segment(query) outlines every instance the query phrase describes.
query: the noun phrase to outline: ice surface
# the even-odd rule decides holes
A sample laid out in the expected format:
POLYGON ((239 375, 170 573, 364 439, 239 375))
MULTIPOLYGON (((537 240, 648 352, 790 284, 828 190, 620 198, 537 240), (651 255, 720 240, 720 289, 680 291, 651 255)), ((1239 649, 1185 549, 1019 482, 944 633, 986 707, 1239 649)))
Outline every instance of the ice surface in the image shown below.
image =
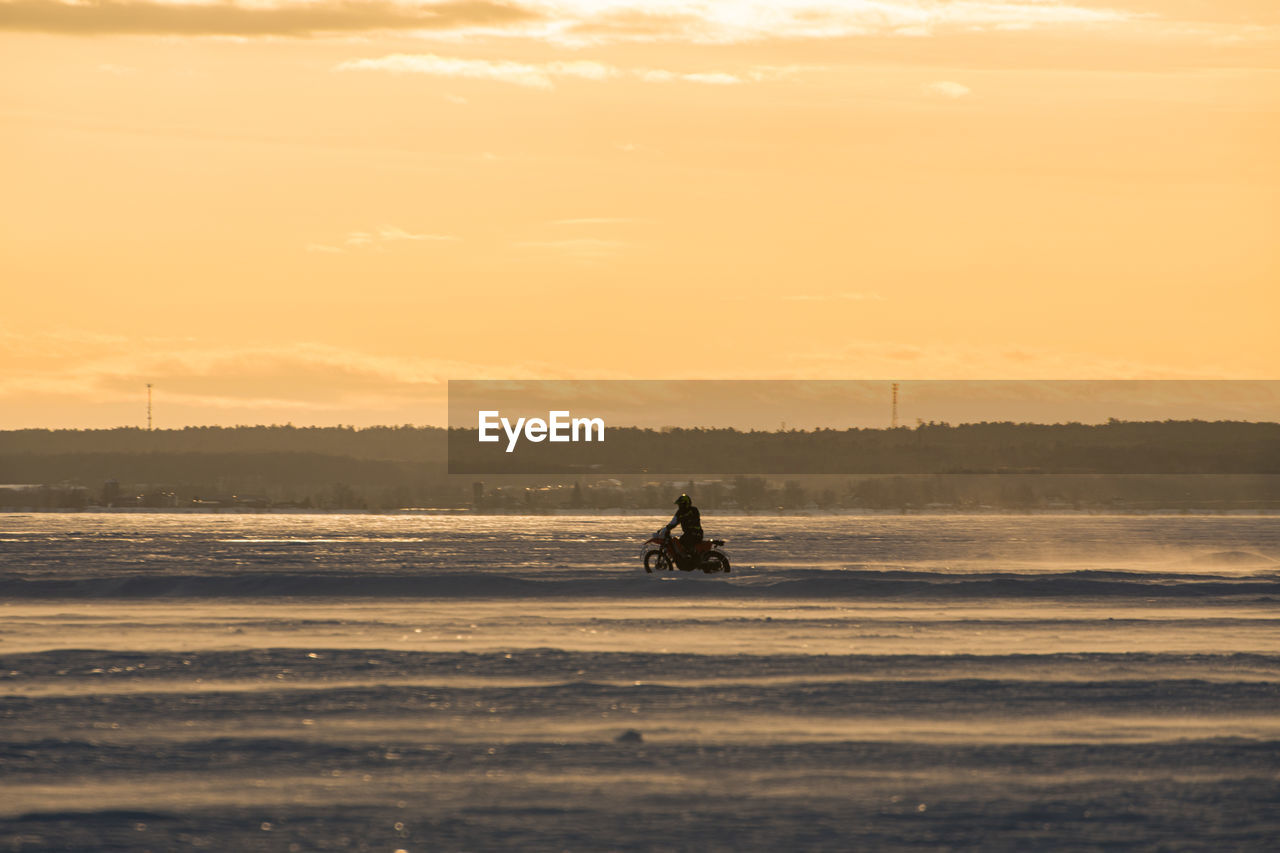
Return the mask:
POLYGON ((1280 537, 1274 517, 903 516, 708 519, 708 533, 729 539, 733 576, 645 575, 635 554, 651 518, 222 515, 0 515, 0 845, 13 849, 409 850, 466 849, 984 849, 1272 849, 1280 831, 1280 537))

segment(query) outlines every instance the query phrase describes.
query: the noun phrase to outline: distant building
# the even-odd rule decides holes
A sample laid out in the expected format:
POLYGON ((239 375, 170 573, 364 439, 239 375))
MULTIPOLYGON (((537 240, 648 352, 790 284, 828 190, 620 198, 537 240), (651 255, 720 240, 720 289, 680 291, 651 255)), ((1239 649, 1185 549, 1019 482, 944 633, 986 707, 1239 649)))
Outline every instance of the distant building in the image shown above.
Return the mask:
POLYGON ((163 489, 152 489, 138 496, 136 505, 149 508, 175 508, 179 504, 174 492, 163 489))

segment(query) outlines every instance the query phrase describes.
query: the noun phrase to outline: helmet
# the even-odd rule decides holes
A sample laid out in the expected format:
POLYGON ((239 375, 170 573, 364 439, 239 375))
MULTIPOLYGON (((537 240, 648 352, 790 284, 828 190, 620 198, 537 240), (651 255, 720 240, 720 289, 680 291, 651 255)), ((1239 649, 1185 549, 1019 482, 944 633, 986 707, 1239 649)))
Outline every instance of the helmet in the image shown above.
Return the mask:
POLYGON ((692 499, 686 494, 681 494, 674 503, 680 507, 684 507, 692 505, 692 499))

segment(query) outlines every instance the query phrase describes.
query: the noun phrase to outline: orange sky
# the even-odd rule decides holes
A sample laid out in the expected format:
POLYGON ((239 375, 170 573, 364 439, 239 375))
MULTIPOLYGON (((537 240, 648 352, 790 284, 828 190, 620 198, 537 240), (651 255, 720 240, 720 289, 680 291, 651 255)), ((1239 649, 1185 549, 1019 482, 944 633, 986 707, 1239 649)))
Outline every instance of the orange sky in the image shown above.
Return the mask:
POLYGON ((156 384, 157 426, 211 423, 441 423, 447 378, 1277 378, 1280 249, 1280 8, 1273 0, 646 2, 634 0, 416 3, 267 0, 239 3, 0 1, 0 283, 0 427, 140 424, 147 381, 156 384))

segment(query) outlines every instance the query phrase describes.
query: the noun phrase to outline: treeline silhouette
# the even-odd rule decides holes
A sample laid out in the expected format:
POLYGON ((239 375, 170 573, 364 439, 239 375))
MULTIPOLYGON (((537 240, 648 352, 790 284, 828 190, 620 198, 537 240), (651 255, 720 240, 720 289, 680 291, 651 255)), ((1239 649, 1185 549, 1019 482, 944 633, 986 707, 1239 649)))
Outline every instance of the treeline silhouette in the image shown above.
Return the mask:
POLYGON ((1200 421, 1112 422, 1105 424, 922 424, 915 428, 765 432, 712 429, 608 429, 604 444, 521 444, 516 454, 502 454, 502 445, 479 445, 473 431, 409 426, 364 428, 271 426, 209 427, 149 431, 138 429, 0 431, 0 484, 62 484, 42 491, 0 488, 0 507, 75 507, 107 503, 119 506, 289 506, 337 509, 431 507, 516 511, 606 507, 666 507, 671 484, 691 483, 707 508, 771 509, 830 508, 1193 506, 1231 508, 1280 506, 1280 424, 1200 421))
POLYGON ((358 459, 377 459, 444 464, 448 434, 443 428, 410 426, 337 427, 298 427, 287 424, 267 426, 210 426, 149 430, 134 427, 76 430, 29 429, 0 431, 0 458, 26 453, 43 455, 132 453, 137 454, 185 454, 218 453, 230 454, 307 453, 358 459))
POLYGON ((137 428, 94 430, 53 430, 35 429, 0 431, 0 483, 82 485, 87 491, 69 489, 20 492, 0 490, 0 506, 73 507, 106 503, 162 507, 185 506, 196 500, 212 505, 290 505, 308 508, 348 509, 429 506, 466 506, 464 487, 447 476, 446 431, 441 428, 406 426, 348 427, 272 426, 204 427, 149 431, 137 428), (108 497, 104 489, 112 480, 120 494, 108 497))
POLYGON ((884 510, 923 511, 1042 510, 1241 510, 1280 509, 1280 475, 1091 475, 963 474, 959 475, 870 475, 864 476, 818 475, 782 480, 751 476, 654 482, 635 478, 608 478, 587 483, 531 485, 510 482, 478 489, 473 504, 481 510, 510 512, 621 508, 669 513, 673 493, 688 492, 704 511, 884 510))
POLYGON ((604 443, 519 443, 514 453, 506 453, 506 441, 480 444, 476 430, 450 430, 450 469, 456 473, 568 473, 592 471, 616 474, 711 472, 742 474, 932 474, 1021 472, 1026 473, 1118 474, 1280 473, 1280 423, 1177 421, 1151 422, 1111 422, 1099 425, 1072 424, 984 423, 957 425, 926 423, 912 429, 827 429, 768 432, 727 429, 608 429, 604 443))

